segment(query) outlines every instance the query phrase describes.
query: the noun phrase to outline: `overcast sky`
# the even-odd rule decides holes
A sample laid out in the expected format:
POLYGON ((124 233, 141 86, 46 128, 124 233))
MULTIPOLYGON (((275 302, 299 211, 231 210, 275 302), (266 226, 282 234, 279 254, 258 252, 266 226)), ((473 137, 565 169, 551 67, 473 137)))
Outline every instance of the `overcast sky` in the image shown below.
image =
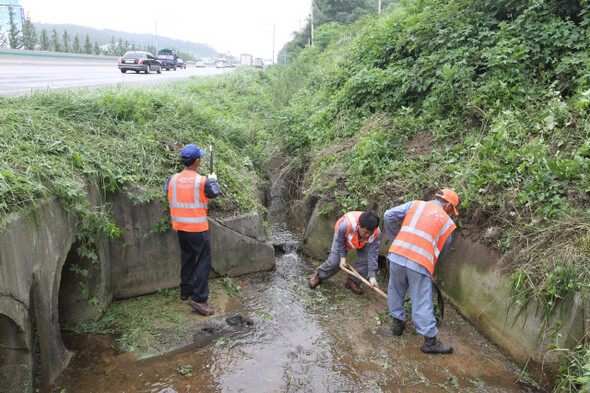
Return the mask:
POLYGON ((274 27, 274 52, 275 58, 284 44, 292 39, 292 32, 302 29, 309 14, 311 0, 164 0, 99 0, 95 1, 79 0, 19 0, 33 23, 72 24, 102 29, 109 29, 135 33, 146 33, 194 42, 207 44, 220 53, 229 53, 237 57, 242 53, 249 53, 256 57, 271 59, 273 54, 273 25, 274 27))

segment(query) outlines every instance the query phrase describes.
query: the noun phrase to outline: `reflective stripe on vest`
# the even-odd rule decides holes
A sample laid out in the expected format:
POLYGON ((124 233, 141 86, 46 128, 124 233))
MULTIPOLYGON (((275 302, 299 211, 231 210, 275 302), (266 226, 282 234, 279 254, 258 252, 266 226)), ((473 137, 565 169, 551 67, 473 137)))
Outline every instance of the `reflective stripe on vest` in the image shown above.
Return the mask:
POLYGON ((343 220, 347 221, 348 226, 346 234, 346 250, 353 249, 351 248, 358 249, 363 248, 366 243, 373 243, 379 234, 379 228, 377 227, 373 234, 367 239, 361 240, 359 243, 357 230, 358 224, 358 220, 363 211, 351 211, 342 216, 335 224, 335 234, 337 234, 340 226, 343 220))
POLYGON ((438 205, 434 203, 422 201, 415 201, 408 212, 403 222, 402 227, 392 244, 389 251, 405 257, 414 261, 427 268, 432 275, 438 258, 443 247, 448 237, 456 227, 456 225, 444 210, 438 205))
POLYGON ((204 194, 204 187, 206 178, 193 171, 183 171, 183 172, 173 175, 170 181, 168 191, 168 195, 172 225, 175 230, 181 230, 189 232, 201 232, 209 229, 207 217, 208 199, 204 194))

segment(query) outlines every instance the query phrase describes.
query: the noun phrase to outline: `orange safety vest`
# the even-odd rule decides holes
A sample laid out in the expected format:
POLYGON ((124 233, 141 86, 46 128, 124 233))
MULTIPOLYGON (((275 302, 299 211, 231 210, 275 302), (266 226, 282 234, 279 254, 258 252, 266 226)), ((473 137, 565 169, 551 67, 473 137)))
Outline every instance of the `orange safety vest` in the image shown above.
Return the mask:
POLYGON ((168 198, 172 225, 175 230, 180 230, 188 232, 200 232, 207 231, 209 228, 207 217, 208 199, 204 193, 204 189, 206 178, 205 176, 201 176, 195 171, 185 170, 172 176, 168 186, 168 198))
POLYGON ((432 276, 439 255, 448 237, 455 230, 456 225, 446 212, 437 204, 433 202, 415 201, 408 212, 403 221, 401 229, 390 247, 389 252, 398 254, 411 260, 427 268, 432 276))
POLYGON ((343 220, 347 220, 348 228, 346 234, 346 251, 352 248, 356 249, 360 249, 364 247, 366 243, 373 243, 378 237, 380 232, 378 226, 374 233, 368 238, 363 239, 359 240, 359 236, 357 230, 359 217, 364 212, 360 211, 352 211, 342 216, 335 224, 335 234, 337 234, 340 226, 343 220))

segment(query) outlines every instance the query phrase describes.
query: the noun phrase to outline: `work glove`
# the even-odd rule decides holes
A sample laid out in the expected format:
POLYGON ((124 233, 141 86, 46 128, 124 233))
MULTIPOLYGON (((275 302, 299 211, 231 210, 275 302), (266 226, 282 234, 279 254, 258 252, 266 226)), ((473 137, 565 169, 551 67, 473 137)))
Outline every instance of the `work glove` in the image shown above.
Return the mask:
POLYGON ((340 267, 341 269, 348 268, 348 265, 345 258, 341 258, 340 261, 340 267))
POLYGON ((378 287, 378 285, 377 281, 375 277, 371 277, 370 276, 369 281, 372 287, 371 290, 374 287, 378 287))
POLYGON ((217 175, 214 173, 212 173, 208 175, 208 178, 217 181, 217 175))

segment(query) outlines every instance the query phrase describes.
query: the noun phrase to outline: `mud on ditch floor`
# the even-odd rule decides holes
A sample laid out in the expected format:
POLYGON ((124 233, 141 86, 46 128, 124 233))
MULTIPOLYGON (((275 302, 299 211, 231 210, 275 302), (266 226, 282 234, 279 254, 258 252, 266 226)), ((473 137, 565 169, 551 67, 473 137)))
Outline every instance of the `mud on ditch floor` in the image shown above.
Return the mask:
POLYGON ((317 262, 304 262, 295 252, 278 257, 276 272, 239 277, 237 281, 243 295, 232 298, 220 280, 213 280, 210 302, 217 312, 213 317, 202 317, 178 299, 178 290, 119 302, 116 306, 151 310, 144 323, 155 326, 148 333, 137 332, 136 340, 121 340, 134 332, 123 331, 121 335, 80 335, 64 334, 65 346, 75 354, 67 370, 59 377, 52 391, 67 393, 102 392, 382 392, 537 392, 541 391, 517 380, 519 369, 499 351, 482 337, 447 303, 438 338, 456 349, 452 355, 426 355, 419 351, 424 339, 415 333, 410 323, 402 337, 391 337, 386 302, 374 294, 355 295, 343 287, 345 276, 341 273, 314 290, 307 288, 307 282, 317 262), (138 344, 126 348, 137 352, 120 352, 130 341, 138 344), (229 317, 238 318, 230 324, 225 320, 229 317))

